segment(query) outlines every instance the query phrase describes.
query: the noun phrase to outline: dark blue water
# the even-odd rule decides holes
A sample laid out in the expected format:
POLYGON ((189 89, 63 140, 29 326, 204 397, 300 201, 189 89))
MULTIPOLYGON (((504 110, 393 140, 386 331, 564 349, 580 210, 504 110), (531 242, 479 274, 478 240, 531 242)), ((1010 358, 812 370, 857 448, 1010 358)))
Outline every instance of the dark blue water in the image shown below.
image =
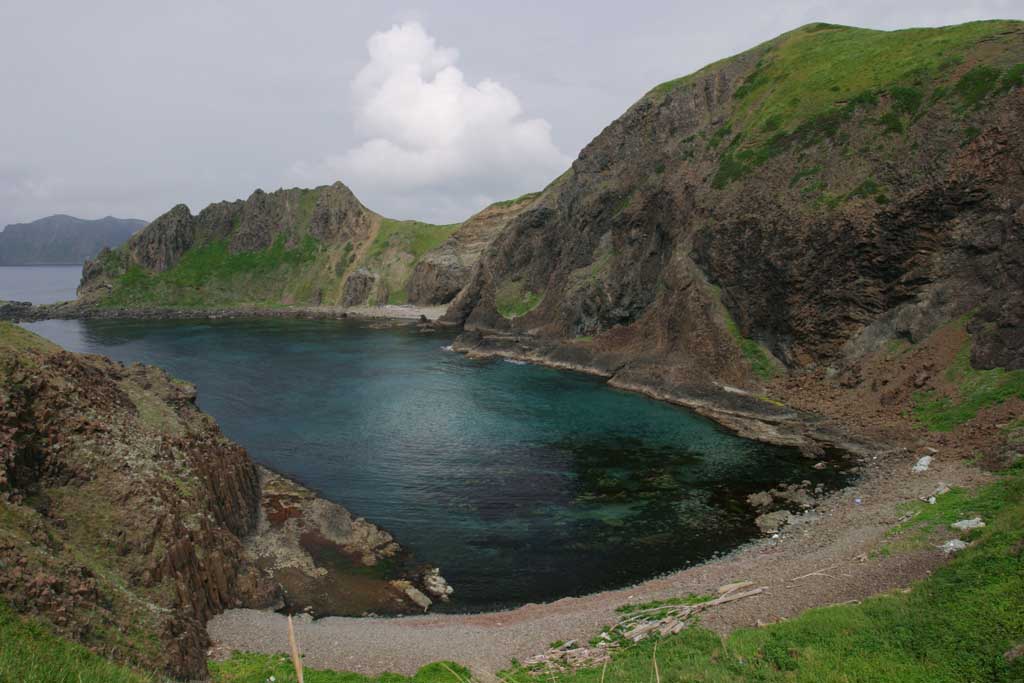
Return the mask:
POLYGON ((81 278, 82 266, 0 266, 0 300, 17 301, 26 301, 36 304, 43 304, 76 299, 76 290, 81 278))
POLYGON ((454 609, 481 609, 555 599, 633 583, 729 550, 755 536, 754 512, 743 501, 747 494, 794 480, 838 484, 834 470, 818 471, 795 451, 740 439, 683 409, 612 389, 588 376, 499 361, 475 361, 441 349, 450 338, 417 333, 413 327, 382 329, 360 322, 263 321, 199 322, 49 321, 26 326, 72 350, 105 354, 119 360, 153 363, 199 385, 199 404, 217 418, 225 433, 243 444, 257 461, 298 480, 393 532, 421 560, 437 565, 456 589, 454 609))

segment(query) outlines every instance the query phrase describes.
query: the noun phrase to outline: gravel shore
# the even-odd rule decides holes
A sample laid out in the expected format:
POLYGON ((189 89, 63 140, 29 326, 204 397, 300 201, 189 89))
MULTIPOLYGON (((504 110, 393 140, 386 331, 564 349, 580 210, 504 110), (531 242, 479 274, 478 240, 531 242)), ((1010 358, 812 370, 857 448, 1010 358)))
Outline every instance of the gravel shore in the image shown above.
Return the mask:
MULTIPOLYGON (((386 671, 408 674, 435 660, 455 660, 485 677, 508 666, 513 658, 521 660, 544 651, 553 640, 587 640, 616 619, 615 609, 624 604, 696 593, 705 595, 730 582, 747 581, 767 588, 766 593, 704 612, 701 624, 720 632, 791 617, 811 607, 861 599, 877 593, 904 587, 924 577, 945 559, 937 547, 888 555, 876 552, 900 517, 899 504, 932 491, 939 481, 971 488, 987 480, 988 476, 956 459, 938 457, 929 472, 917 474, 910 471, 918 455, 912 451, 903 450, 880 454, 866 464, 862 481, 823 500, 813 521, 786 528, 779 538, 753 543, 730 556, 628 588, 500 612, 469 615, 429 615, 395 618, 300 618, 296 633, 308 667, 338 669, 373 675, 386 671)), ((230 610, 214 618, 208 626, 215 658, 235 650, 275 653, 287 650, 286 617, 277 613, 252 610, 230 610)))

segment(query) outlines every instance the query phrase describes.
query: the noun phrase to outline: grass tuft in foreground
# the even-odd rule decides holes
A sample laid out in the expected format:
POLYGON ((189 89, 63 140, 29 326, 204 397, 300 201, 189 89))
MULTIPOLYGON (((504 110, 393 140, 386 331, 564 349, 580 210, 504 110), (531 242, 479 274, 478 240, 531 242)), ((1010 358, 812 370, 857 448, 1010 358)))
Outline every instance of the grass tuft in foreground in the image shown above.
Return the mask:
MULTIPOLYGON (((277 683, 296 683, 296 675, 289 657, 285 655, 268 655, 245 653, 235 653, 230 660, 210 663, 212 683, 263 683, 272 679, 277 683)), ((304 668, 304 683, 469 683, 472 679, 471 673, 462 666, 449 662, 436 662, 423 667, 411 677, 388 673, 374 677, 348 672, 321 670, 304 668)))
POLYGON ((165 679, 151 674, 141 673, 109 661, 80 645, 55 636, 40 622, 15 614, 4 604, 0 602, 0 681, 24 683, 163 683, 165 679))

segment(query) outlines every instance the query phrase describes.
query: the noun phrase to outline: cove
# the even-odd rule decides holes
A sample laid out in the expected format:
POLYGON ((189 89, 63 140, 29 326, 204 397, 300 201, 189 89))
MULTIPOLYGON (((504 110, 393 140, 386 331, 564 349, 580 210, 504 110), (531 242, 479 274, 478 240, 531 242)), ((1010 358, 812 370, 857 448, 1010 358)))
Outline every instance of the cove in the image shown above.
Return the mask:
POLYGON ((157 365, 198 386, 200 406, 259 463, 295 479, 388 530, 421 561, 437 565, 456 591, 448 611, 482 611, 621 587, 728 552, 759 535, 746 495, 779 485, 807 480, 830 489, 846 484, 848 475, 834 467, 818 470, 795 450, 742 439, 685 409, 610 388, 596 377, 498 360, 478 361, 444 350, 451 335, 419 333, 414 326, 355 321, 260 320, 206 321, 54 320, 24 325, 70 350, 157 365))

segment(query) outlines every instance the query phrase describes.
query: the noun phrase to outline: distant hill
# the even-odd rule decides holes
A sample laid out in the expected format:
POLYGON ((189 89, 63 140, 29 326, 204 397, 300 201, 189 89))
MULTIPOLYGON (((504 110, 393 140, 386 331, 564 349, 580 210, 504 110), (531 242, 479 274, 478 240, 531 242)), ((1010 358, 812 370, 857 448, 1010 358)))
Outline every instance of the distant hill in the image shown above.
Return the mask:
POLYGON ((105 247, 116 247, 126 241, 132 234, 146 225, 146 221, 134 219, 122 219, 110 217, 94 220, 86 220, 64 215, 54 215, 28 223, 8 225, 0 234, 0 266, 25 265, 78 265, 94 257, 105 247))

